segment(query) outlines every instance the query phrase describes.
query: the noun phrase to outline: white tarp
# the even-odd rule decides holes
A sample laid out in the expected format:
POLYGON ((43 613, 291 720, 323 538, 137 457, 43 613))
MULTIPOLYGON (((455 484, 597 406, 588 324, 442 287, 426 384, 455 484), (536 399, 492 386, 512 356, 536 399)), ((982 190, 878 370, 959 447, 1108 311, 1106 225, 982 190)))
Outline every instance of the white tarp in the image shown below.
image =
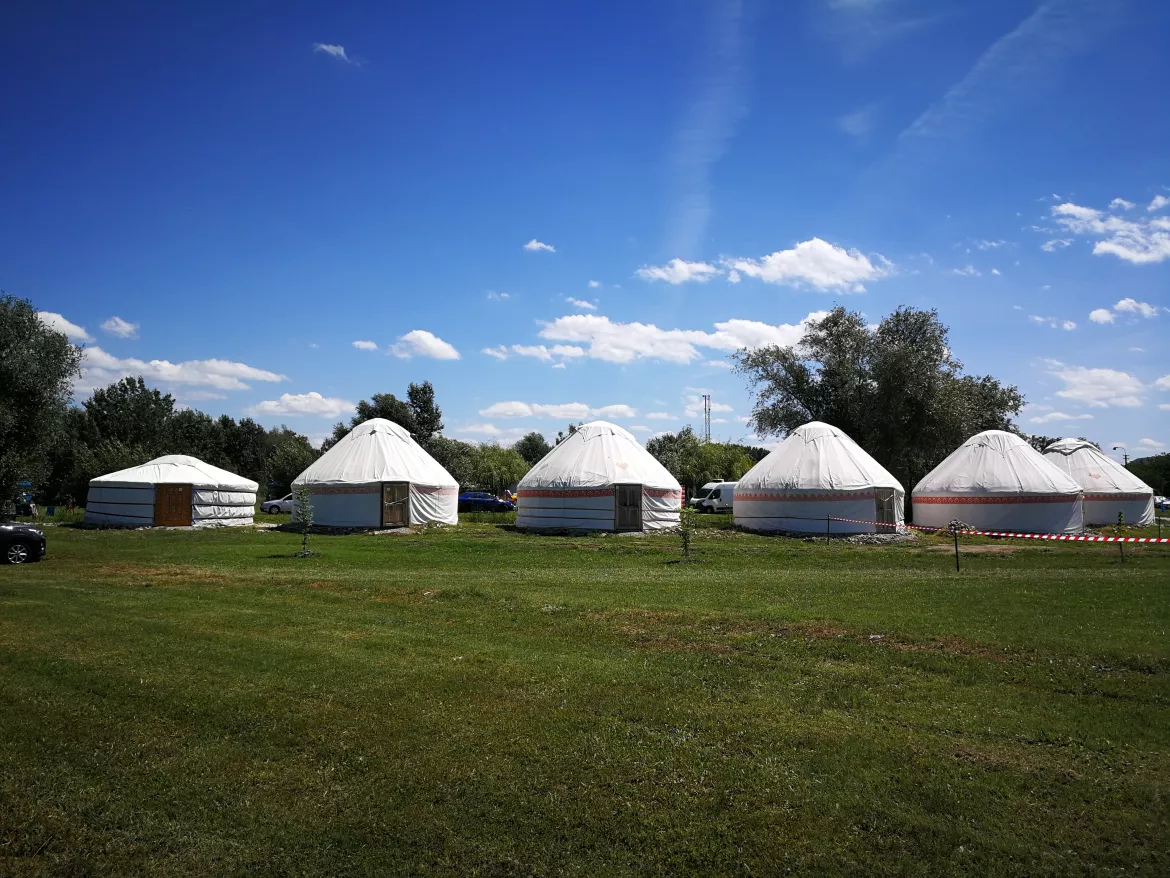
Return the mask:
POLYGON ((382 525, 382 483, 409 483, 409 521, 413 526, 433 522, 458 524, 458 484, 442 466, 414 441, 406 429, 388 420, 376 418, 359 424, 294 480, 293 489, 306 485, 311 489, 314 523, 329 526, 378 527, 382 525))
POLYGON ((1076 533, 1083 529, 1081 487, 1071 478, 1047 460, 1018 435, 991 429, 971 437, 919 482, 912 492, 914 523, 925 526, 942 527, 957 519, 981 530, 1039 533, 1076 533))
POLYGON ((155 486, 160 485, 190 485, 192 489, 192 526, 232 526, 252 523, 256 501, 257 483, 189 456, 183 455, 166 455, 140 465, 95 478, 90 482, 85 511, 85 522, 93 524, 137 527, 152 526, 154 521, 155 486))
POLYGON ((841 430, 823 422, 811 422, 796 429, 775 449, 739 480, 734 491, 733 512, 735 524, 752 530, 769 531, 853 533, 879 531, 878 526, 861 522, 889 521, 891 529, 901 530, 904 523, 904 489, 897 479, 841 430), (879 517, 879 504, 891 513, 879 517))
POLYGON ((1094 444, 1081 439, 1065 438, 1047 446, 1044 451, 1044 458, 1070 476, 1084 491, 1083 499, 1085 523, 1089 525, 1116 525, 1121 512, 1127 525, 1146 526, 1154 524, 1153 490, 1140 479, 1121 465, 1108 457, 1094 444))
POLYGON ((657 530, 678 526, 682 490, 677 480, 624 429, 604 421, 596 421, 581 426, 537 463, 519 483, 517 490, 517 526, 536 529, 615 530, 615 485, 640 485, 642 530, 657 530))

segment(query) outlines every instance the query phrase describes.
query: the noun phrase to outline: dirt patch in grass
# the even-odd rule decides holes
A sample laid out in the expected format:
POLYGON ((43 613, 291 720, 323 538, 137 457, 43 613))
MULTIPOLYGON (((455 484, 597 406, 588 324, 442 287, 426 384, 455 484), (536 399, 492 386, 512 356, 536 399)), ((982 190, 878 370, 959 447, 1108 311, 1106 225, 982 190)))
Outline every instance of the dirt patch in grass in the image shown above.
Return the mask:
POLYGON ((993 648, 955 636, 938 637, 920 640, 894 634, 865 632, 821 620, 778 623, 702 618, 676 611, 633 610, 592 613, 588 618, 592 621, 611 627, 615 632, 633 638, 639 647, 665 650, 751 653, 758 651, 758 642, 765 638, 779 638, 813 640, 834 640, 908 652, 977 657, 1000 662, 1014 662, 1026 657, 1022 652, 993 648))
POLYGON ((419 605, 427 603, 435 599, 442 593, 441 589, 414 590, 402 588, 394 588, 390 589, 379 589, 372 599, 376 602, 419 605))
MULTIPOLYGON (((1022 547, 1011 545, 997 545, 960 546, 960 555, 965 554, 1012 554, 1022 547)), ((954 545, 938 545, 926 548, 922 551, 934 553, 954 553, 954 545)))
MULTIPOLYGON (((189 566, 155 567, 142 567, 134 565, 121 564, 117 565, 105 565, 95 568, 95 572, 102 576, 125 578, 135 580, 148 580, 152 582, 199 581, 223 582, 233 578, 226 575, 206 568, 189 566)), ((131 585, 140 583, 131 581, 131 585)))

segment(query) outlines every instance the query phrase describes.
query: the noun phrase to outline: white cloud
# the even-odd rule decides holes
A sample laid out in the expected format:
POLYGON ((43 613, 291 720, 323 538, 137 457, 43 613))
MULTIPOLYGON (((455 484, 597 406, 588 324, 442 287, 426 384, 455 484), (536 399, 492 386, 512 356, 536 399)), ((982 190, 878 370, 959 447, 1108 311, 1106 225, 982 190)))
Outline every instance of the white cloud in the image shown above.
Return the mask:
POLYGON ((593 280, 589 280, 587 285, 591 288, 599 288, 601 285, 599 281, 593 280))
POLYGON ((575 420, 583 420, 592 416, 606 418, 631 418, 637 416, 637 410, 625 404, 614 404, 593 408, 585 404, 577 402, 562 404, 541 404, 518 401, 500 401, 478 412, 485 418, 519 418, 534 417, 575 420))
POLYGON ((597 305, 591 302, 571 297, 566 297, 566 301, 571 304, 580 309, 592 311, 597 310, 597 305))
POLYGON ((1145 349, 1141 347, 1130 347, 1129 350, 1131 352, 1144 353, 1145 349))
POLYGON ((1119 208, 1124 210, 1128 210, 1136 207, 1135 203, 1120 197, 1112 199, 1109 206, 1111 209, 1115 209, 1119 208))
POLYGON ((692 281, 705 282, 721 272, 715 266, 704 262, 690 262, 677 258, 673 258, 665 266, 644 266, 635 272, 636 276, 648 281, 663 281, 675 285, 692 281))
POLYGON ((629 432, 644 432, 649 433, 653 432, 652 428, 644 425, 633 425, 628 427, 629 432))
POLYGON ((1138 445, 1141 447, 1153 449, 1160 449, 1166 447, 1163 442, 1150 438, 1144 438, 1139 441, 1138 445))
POLYGON ((1034 424, 1043 424, 1061 421, 1086 420, 1091 420, 1095 417, 1090 414, 1066 414, 1058 411, 1054 411, 1038 417, 1031 418, 1030 422, 1034 424))
POLYGON ((771 283, 795 286, 809 285, 819 290, 834 290, 842 292, 864 292, 864 282, 885 277, 893 272, 893 264, 879 253, 873 261, 856 249, 845 249, 815 237, 787 250, 777 251, 758 259, 739 258, 724 261, 724 266, 741 274, 771 283))
POLYGON ((313 43, 313 51, 326 54, 332 57, 347 63, 354 63, 347 55, 344 46, 333 44, 313 43))
MULTIPOLYGON (((586 352, 583 348, 571 345, 556 345, 549 347, 542 345, 524 345, 514 344, 510 346, 499 345, 493 348, 484 348, 481 352, 502 360, 508 359, 511 355, 534 358, 546 362, 551 362, 555 359, 563 360, 584 357, 586 352)), ((563 367, 563 362, 559 362, 556 367, 563 367)))
POLYGON ((1093 248, 1094 255, 1112 255, 1134 264, 1151 264, 1170 259, 1170 217, 1157 217, 1133 221, 1098 210, 1066 202, 1053 206, 1051 210, 1056 222, 1072 233, 1098 239, 1093 248))
POLYGON ((539 335, 550 340, 586 344, 588 357, 611 362, 626 363, 639 359, 656 359, 685 364, 701 357, 698 348, 703 347, 730 352, 746 347, 752 349, 771 344, 787 346, 798 343, 808 322, 821 319, 827 312, 820 311, 809 314, 797 324, 772 325, 756 321, 734 319, 715 324, 715 333, 696 330, 663 330, 652 324, 611 322, 606 316, 587 314, 567 315, 544 325, 539 335))
POLYGON ((1170 411, 1170 404, 1164 404, 1159 404, 1158 409, 1164 411, 1170 411))
POLYGON ((707 360, 704 364, 710 367, 725 369, 730 370, 733 366, 725 360, 707 360))
POLYGON ((727 275, 727 279, 728 283, 737 284, 741 282, 741 276, 738 271, 733 269, 729 271, 727 275))
POLYGON ((993 268, 991 272, 992 276, 1000 276, 1001 274, 1000 270, 996 268, 993 268))
POLYGON ((996 249, 1006 244, 1006 241, 1002 240, 978 240, 974 242, 977 249, 981 250, 996 249))
POLYGON ((1065 382, 1065 388, 1056 392, 1056 396, 1096 408, 1119 407, 1128 408, 1142 406, 1144 386, 1138 378, 1122 371, 1105 368, 1088 368, 1076 366, 1065 366, 1055 361, 1049 361, 1055 368, 1049 373, 1065 382))
POLYGON ((352 342, 352 346, 361 350, 374 351, 378 349, 378 345, 374 342, 369 340, 356 340, 352 342))
POLYGON ((444 360, 452 360, 461 358, 458 351, 451 345, 428 331, 416 329, 411 331, 400 337, 399 341, 389 349, 390 353, 400 358, 410 358, 414 356, 421 356, 444 360))
POLYGON ((1159 312, 1158 308, 1148 303, 1143 302, 1139 302, 1131 298, 1124 298, 1116 303, 1114 307, 1114 311, 1134 314, 1146 318, 1152 318, 1157 316, 1159 312))
POLYGON ((1051 239, 1041 244, 1041 249, 1046 252, 1053 252, 1057 250, 1062 249, 1071 245, 1072 241, 1071 239, 1051 239))
POLYGON ((1054 329, 1062 329, 1068 331, 1076 329, 1076 323, 1072 321, 1051 317, 1044 317, 1033 315, 1029 318, 1034 323, 1047 326, 1054 329))
POLYGON ((178 386, 204 386, 224 390, 247 390, 250 386, 244 381, 278 382, 288 380, 286 376, 249 366, 243 363, 216 359, 186 361, 178 363, 162 360, 145 361, 135 358, 116 358, 95 345, 85 349, 82 362, 83 374, 78 390, 89 390, 106 385, 125 377, 142 376, 147 382, 178 386))
POLYGON ((485 348, 480 352, 496 358, 500 360, 506 360, 508 357, 508 350, 506 346, 502 345, 498 345, 497 347, 485 348))
POLYGON ((112 316, 101 324, 101 329, 108 334, 125 339, 134 339, 138 338, 138 332, 140 324, 129 322, 118 316, 112 316))
POLYGON ((973 277, 977 277, 981 276, 981 272, 971 265, 964 266, 966 267, 952 269, 951 274, 955 275, 973 277))
POLYGON ((872 131, 876 119, 878 106, 875 102, 840 117, 837 120, 837 126, 845 133, 858 140, 865 140, 872 131))
POLYGON ((510 299, 510 294, 506 292, 487 291, 486 298, 493 301, 502 301, 510 299))
POLYGON ((1170 198, 1163 194, 1158 194, 1151 201, 1147 208, 1147 212, 1155 212, 1160 210, 1170 204, 1170 198))
POLYGON ((670 414, 665 412, 652 412, 645 415, 646 419, 661 420, 677 420, 676 416, 670 414))
POLYGON ((1100 324, 1106 324, 1113 323, 1115 319, 1114 314, 1108 309, 1101 308, 1090 311, 1089 318, 1092 322, 1100 324))
POLYGON ((532 252, 556 252, 554 246, 542 242, 534 238, 523 245, 523 249, 532 252))
POLYGON ((1170 390, 1170 375, 1159 377, 1154 383, 1154 388, 1161 390, 1170 390))
MULTIPOLYGON (((704 408, 702 394, 711 392, 705 388, 686 388, 683 398, 684 408, 684 414, 688 416, 693 417, 703 414, 704 408)), ((711 401, 710 409, 713 413, 720 412, 733 412, 732 406, 722 402, 711 401)))
POLYGON ((53 330, 64 334, 73 342, 88 342, 93 341, 93 337, 82 327, 69 321, 60 314, 55 312, 39 311, 37 315, 42 324, 53 330))
POLYGON ((493 436, 498 436, 502 431, 494 425, 489 423, 483 424, 473 424, 460 428, 460 432, 465 433, 486 435, 493 436))
POLYGON ((247 413, 255 415, 311 415, 331 418, 335 418, 344 413, 352 412, 356 407, 354 403, 338 398, 324 397, 315 391, 302 394, 283 393, 279 399, 262 401, 246 409, 247 413))

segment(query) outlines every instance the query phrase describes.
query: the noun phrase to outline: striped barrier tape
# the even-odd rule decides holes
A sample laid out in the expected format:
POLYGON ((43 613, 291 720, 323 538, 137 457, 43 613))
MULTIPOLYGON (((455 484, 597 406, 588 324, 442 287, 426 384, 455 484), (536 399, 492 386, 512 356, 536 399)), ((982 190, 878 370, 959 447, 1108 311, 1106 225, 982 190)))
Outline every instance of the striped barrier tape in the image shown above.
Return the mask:
MULTIPOLYGON (((1125 537, 1086 535, 1048 534, 970 530, 960 530, 956 532, 961 535, 976 535, 1000 538, 1012 538, 1074 542, 1129 543, 1156 544, 1170 544, 1170 538, 1146 537, 1125 537)), ((903 527, 916 530, 932 532, 951 532, 945 527, 932 527, 904 524, 903 527)), ((890 527, 889 523, 830 517, 834 521, 840 521, 890 527)))

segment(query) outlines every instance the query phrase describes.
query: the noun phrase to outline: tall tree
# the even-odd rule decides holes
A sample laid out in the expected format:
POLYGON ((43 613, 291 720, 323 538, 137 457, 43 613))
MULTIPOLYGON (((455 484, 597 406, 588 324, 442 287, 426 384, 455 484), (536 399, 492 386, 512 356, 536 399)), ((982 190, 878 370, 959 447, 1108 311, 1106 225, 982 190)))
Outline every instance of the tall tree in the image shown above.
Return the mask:
POLYGON ((313 448, 307 437, 283 426, 278 429, 271 429, 267 432, 269 496, 280 497, 291 491, 291 482, 319 457, 319 452, 313 448))
POLYGON ((9 502, 19 493, 18 482, 24 480, 37 481, 48 475, 51 469, 50 452, 60 440, 75 377, 80 375, 82 352, 62 333, 52 329, 42 322, 30 302, 0 293, 0 506, 9 502))
POLYGON ((392 394, 381 393, 372 395, 369 401, 361 400, 357 405, 355 414, 347 425, 340 423, 334 425, 333 434, 322 443, 322 451, 328 450, 358 425, 373 418, 382 418, 403 426, 419 444, 426 448, 434 436, 440 433, 443 428, 441 409, 436 405, 434 389, 428 380, 420 384, 410 383, 405 401, 392 394))
POLYGON ((551 451, 551 447, 543 435, 537 431, 531 431, 515 443, 512 448, 532 467, 551 451))
POLYGON ((799 345, 788 347, 771 346, 733 354, 738 372, 747 378, 757 397, 751 422, 759 435, 784 435, 809 420, 827 421, 848 434, 896 476, 908 491, 931 469, 970 436, 986 429, 1016 430, 1012 420, 1025 402, 1017 389, 989 376, 962 375, 962 364, 952 356, 947 331, 935 312, 903 307, 883 319, 875 330, 868 326, 863 315, 837 307, 823 319, 809 325, 799 345))
POLYGON ((84 403, 84 407, 94 427, 103 439, 117 442, 128 448, 139 447, 154 455, 161 453, 170 419, 174 413, 175 402, 171 395, 146 386, 143 377, 127 377, 106 387, 94 390, 89 400, 84 403))
POLYGON ((477 449, 473 459, 474 482, 482 489, 497 494, 521 480, 530 468, 526 461, 515 450, 494 444, 483 444, 477 449))
POLYGON ((441 409, 436 405, 434 388, 428 380, 420 384, 410 383, 407 392, 408 403, 415 424, 411 432, 416 441, 425 448, 434 436, 442 432, 444 428, 441 409))

